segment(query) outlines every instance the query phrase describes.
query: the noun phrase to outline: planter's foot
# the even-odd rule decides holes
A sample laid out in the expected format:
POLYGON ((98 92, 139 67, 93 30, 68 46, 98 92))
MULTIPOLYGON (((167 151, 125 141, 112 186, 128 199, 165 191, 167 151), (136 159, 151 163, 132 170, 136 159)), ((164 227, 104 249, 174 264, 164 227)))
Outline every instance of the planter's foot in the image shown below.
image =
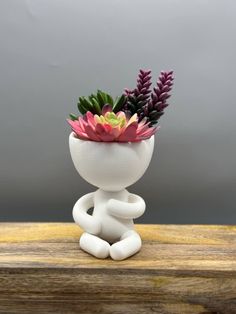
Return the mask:
POLYGON ((112 259, 117 260, 122 260, 127 258, 138 252, 141 248, 142 243, 140 237, 136 231, 130 230, 132 231, 128 231, 122 236, 120 241, 113 244, 110 248, 110 255, 112 259))
POLYGON ((92 255, 98 258, 103 259, 108 257, 109 255, 110 246, 108 242, 105 241, 94 235, 87 233, 83 233, 80 239, 80 246, 83 250, 92 255))

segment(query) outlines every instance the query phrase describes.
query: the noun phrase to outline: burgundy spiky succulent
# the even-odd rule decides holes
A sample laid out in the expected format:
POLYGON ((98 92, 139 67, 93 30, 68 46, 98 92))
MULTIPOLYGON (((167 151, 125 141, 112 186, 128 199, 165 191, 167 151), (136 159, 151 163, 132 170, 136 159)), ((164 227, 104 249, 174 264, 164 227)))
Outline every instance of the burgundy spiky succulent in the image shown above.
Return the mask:
POLYGON ((134 90, 125 89, 125 93, 127 100, 122 110, 131 115, 137 113, 140 121, 145 118, 146 122, 151 126, 156 124, 160 117, 164 114, 164 110, 168 105, 166 101, 171 95, 168 93, 171 91, 173 83, 173 71, 161 71, 160 75, 157 82, 157 86, 154 88, 152 94, 150 89, 151 83, 151 71, 140 70, 138 75, 137 86, 134 90))
POLYGON ((157 123, 158 119, 164 114, 164 109, 168 106, 167 101, 167 100, 171 95, 168 93, 171 91, 173 84, 173 71, 165 72, 166 71, 161 71, 156 87, 154 87, 153 91, 151 94, 151 98, 146 105, 142 107, 142 111, 139 115, 139 121, 146 117, 149 124, 151 126, 157 123))
POLYGON ((150 96, 151 91, 150 87, 152 83, 151 82, 151 72, 150 70, 146 71, 141 69, 138 76, 136 88, 133 90, 125 89, 125 94, 127 97, 127 101, 124 107, 124 111, 132 116, 135 112, 139 115, 142 111, 142 107, 144 107, 148 102, 148 100, 150 96))

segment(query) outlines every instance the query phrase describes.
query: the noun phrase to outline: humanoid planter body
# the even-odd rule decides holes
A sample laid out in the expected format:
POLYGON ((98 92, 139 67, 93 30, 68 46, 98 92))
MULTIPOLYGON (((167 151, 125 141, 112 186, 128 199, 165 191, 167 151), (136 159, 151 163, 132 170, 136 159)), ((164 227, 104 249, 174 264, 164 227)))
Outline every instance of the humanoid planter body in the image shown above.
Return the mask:
POLYGON ((75 204, 73 210, 73 217, 76 223, 85 231, 80 238, 80 245, 83 250, 99 258, 105 258, 110 255, 113 260, 122 260, 134 254, 140 250, 141 246, 141 239, 138 233, 134 229, 133 219, 140 217, 145 212, 145 202, 140 196, 130 193, 125 189, 140 179, 148 167, 152 156, 154 145, 154 135, 148 139, 137 142, 117 143, 119 142, 100 142, 81 140, 72 132, 69 138, 70 151, 75 168, 84 179, 91 184, 98 187, 97 191, 82 196, 75 204), (86 213, 90 208, 94 208, 92 215, 86 213))

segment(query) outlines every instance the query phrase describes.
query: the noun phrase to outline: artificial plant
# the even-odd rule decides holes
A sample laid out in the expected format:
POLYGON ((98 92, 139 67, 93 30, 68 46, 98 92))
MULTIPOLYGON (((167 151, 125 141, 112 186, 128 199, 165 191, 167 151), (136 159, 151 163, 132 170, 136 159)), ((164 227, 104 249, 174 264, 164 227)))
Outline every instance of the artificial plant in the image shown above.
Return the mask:
POLYGON ((166 72, 162 70, 152 93, 150 88, 151 84, 151 71, 140 70, 137 81, 137 87, 133 90, 125 89, 125 95, 127 96, 127 100, 123 108, 124 111, 132 114, 137 113, 140 121, 145 118, 147 122, 151 126, 156 124, 159 119, 164 113, 164 109, 168 106, 167 99, 171 96, 170 94, 173 84, 173 71, 166 72))
POLYGON ((151 90, 151 70, 146 71, 141 69, 138 75, 136 87, 132 90, 126 88, 123 94, 118 97, 114 100, 111 95, 100 90, 93 94, 87 97, 79 97, 78 109, 82 117, 70 114, 69 124, 78 137, 85 140, 102 141, 114 141, 133 142, 148 138, 155 133, 158 128, 155 127, 160 117, 164 114, 164 109, 168 106, 167 99, 171 98, 170 92, 173 85, 173 71, 161 71, 155 87, 151 90))

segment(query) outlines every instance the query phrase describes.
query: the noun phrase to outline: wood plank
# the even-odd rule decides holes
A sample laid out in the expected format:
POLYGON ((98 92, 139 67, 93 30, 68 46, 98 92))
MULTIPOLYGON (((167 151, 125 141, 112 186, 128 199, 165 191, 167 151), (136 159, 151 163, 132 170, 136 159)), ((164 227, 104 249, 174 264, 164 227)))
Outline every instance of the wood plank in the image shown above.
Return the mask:
POLYGON ((197 245, 175 244, 162 244, 150 242, 145 242, 141 251, 131 258, 123 261, 114 261, 109 258, 104 260, 99 260, 80 250, 79 243, 45 243, 5 244, 0 244, 0 267, 6 267, 10 268, 21 267, 33 267, 44 268, 48 267, 73 268, 100 268, 109 267, 113 269, 121 268, 132 269, 163 269, 167 270, 178 269, 201 271, 214 270, 234 271, 236 268, 236 249, 235 245, 229 245, 226 247, 222 245, 197 245))
MULTIPOLYGON (((236 243, 236 226, 232 225, 155 225, 150 224, 148 225, 136 225, 136 230, 142 235, 142 239, 161 243, 192 244, 227 244, 236 243)), ((32 242, 36 241, 45 242, 77 242, 82 232, 80 228, 73 223, 0 223, 0 243, 23 242, 32 242)))
POLYGON ((194 313, 236 313, 236 226, 176 225, 136 225, 143 239, 143 246, 141 252, 129 259, 118 262, 110 259, 99 260, 92 257, 80 250, 78 241, 81 231, 76 225, 72 224, 51 223, 47 224, 33 223, 17 224, 1 223, 0 228, 0 313, 125 313, 194 313))

